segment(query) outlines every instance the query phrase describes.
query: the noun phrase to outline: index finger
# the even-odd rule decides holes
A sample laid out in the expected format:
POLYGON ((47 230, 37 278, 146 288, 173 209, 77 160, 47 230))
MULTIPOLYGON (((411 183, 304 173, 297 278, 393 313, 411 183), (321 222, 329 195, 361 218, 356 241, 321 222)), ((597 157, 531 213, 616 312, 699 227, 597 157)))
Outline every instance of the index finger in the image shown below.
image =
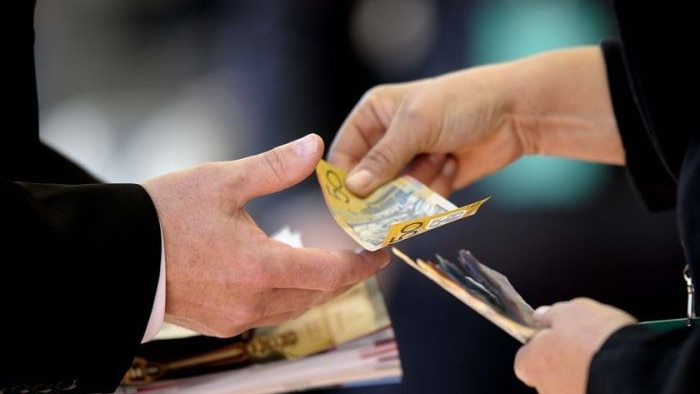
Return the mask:
MULTIPOLYGON (((349 172, 353 169, 370 150, 385 135, 391 120, 391 114, 383 115, 373 108, 379 105, 374 97, 378 89, 372 89, 362 98, 341 125, 329 149, 328 160, 335 165, 349 172)), ((393 113, 393 109, 388 112, 393 113)))
POLYGON ((350 169, 345 182, 349 190, 362 197, 368 195, 380 186, 398 176, 421 150, 419 141, 414 139, 421 127, 409 121, 405 116, 395 116, 385 130, 379 123, 371 121, 369 117, 361 116, 362 107, 355 116, 349 119, 350 124, 344 125, 331 147, 331 152, 329 156, 334 163, 350 169))

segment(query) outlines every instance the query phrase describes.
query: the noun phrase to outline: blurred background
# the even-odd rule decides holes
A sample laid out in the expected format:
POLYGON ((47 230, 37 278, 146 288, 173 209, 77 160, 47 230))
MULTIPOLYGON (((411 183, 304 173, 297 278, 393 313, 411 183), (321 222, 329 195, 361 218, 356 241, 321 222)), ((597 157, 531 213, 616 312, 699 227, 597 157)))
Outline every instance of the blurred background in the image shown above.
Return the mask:
MULTIPOLYGON (((258 153, 314 131, 330 144, 338 126, 364 92, 376 84, 416 79, 489 62, 502 61, 553 48, 598 43, 615 29, 605 0, 236 0, 69 0, 39 1, 36 12, 36 50, 42 138, 107 181, 137 182, 162 173, 207 161, 235 159, 258 153)), ((493 197, 477 215, 404 242, 400 248, 410 256, 431 259, 436 253, 453 259, 460 248, 469 249, 484 263, 504 273, 533 307, 585 295, 622 308, 643 320, 680 317, 685 313, 685 291, 682 273, 683 262, 672 213, 648 213, 634 193, 622 168, 538 156, 518 161, 505 170, 452 195, 449 200, 460 206, 489 195, 493 197)), ((396 260, 379 275, 398 339, 404 371, 403 382, 386 386, 317 390, 336 393, 533 393, 516 379, 511 368, 519 343, 402 262, 396 260)), ((262 228, 271 233, 286 225, 303 233, 305 244, 333 248, 353 245, 328 214, 314 176, 295 188, 251 202, 248 209, 262 228)))

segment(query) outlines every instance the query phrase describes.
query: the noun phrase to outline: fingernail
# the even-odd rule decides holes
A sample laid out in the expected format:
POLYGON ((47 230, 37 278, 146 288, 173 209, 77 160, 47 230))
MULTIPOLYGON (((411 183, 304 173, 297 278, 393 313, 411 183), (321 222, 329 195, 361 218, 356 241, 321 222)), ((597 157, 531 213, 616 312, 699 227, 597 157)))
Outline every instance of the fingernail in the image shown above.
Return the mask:
POLYGON ((550 308, 549 306, 540 306, 533 312, 533 316, 535 320, 541 320, 550 308))
POLYGON ((318 143, 315 134, 310 134, 293 142, 293 148, 297 155, 304 157, 309 156, 316 153, 318 147, 318 143))
MULTIPOLYGON (((387 267, 391 262, 391 256, 386 251, 385 259, 381 264, 379 270, 381 270, 387 267)), ((364 254, 369 253, 367 250, 361 247, 355 247, 357 248, 353 249, 353 253, 360 255, 360 254, 364 254)), ((375 251, 371 253, 381 253, 375 251)))
POLYGON ((369 170, 365 169, 361 169, 350 174, 346 179, 346 184, 350 189, 357 190, 363 190, 369 186, 372 180, 373 176, 369 170))
POLYGON ((448 158, 442 168, 441 173, 444 177, 451 178, 453 177, 456 172, 456 162, 454 158, 448 158))

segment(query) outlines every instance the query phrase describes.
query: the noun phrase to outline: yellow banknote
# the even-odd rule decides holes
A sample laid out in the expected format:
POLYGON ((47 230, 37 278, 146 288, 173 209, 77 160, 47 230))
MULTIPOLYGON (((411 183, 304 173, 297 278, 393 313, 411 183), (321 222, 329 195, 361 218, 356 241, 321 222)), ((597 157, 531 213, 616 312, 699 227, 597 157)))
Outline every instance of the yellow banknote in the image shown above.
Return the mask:
POLYGON ((376 278, 372 277, 349 290, 338 297, 324 304, 311 309, 299 318, 284 322, 272 327, 262 327, 256 329, 256 336, 267 338, 279 338, 290 334, 294 335, 295 340, 280 348, 280 352, 286 358, 298 358, 323 351, 377 331, 391 325, 391 321, 387 311, 385 302, 376 278))
POLYGON ((361 198, 351 193, 345 186, 346 173, 341 169, 332 165, 325 160, 321 160, 315 169, 327 205, 336 222, 358 243, 367 250, 376 250, 466 217, 473 215, 490 198, 488 197, 461 207, 456 206, 422 183, 410 176, 402 176, 384 185, 365 198, 361 198))

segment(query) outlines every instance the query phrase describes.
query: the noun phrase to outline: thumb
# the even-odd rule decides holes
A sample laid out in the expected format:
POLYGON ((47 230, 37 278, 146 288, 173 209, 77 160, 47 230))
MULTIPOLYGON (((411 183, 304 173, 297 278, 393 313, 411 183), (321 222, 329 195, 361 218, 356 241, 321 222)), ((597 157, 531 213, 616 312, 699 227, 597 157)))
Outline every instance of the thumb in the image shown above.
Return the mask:
POLYGON ((241 182, 238 191, 244 202, 256 197, 280 191, 299 183, 312 173, 322 156, 323 152, 323 140, 316 134, 309 134, 304 137, 257 155, 247 157, 238 161, 242 166, 241 170, 248 182, 241 182))

